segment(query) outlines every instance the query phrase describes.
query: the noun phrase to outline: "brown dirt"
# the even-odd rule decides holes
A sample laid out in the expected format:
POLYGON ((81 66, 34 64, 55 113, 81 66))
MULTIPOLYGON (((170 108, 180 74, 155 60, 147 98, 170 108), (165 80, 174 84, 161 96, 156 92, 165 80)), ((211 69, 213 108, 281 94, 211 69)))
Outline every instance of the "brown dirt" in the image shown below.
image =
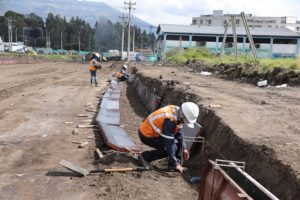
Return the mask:
MULTIPOLYGON (((117 153, 106 147, 99 131, 87 129, 79 129, 79 135, 73 135, 72 131, 83 119, 76 116, 84 112, 88 102, 97 107, 102 94, 106 90, 107 78, 117 69, 109 67, 111 63, 104 64, 102 70, 98 72, 101 85, 97 88, 89 86, 89 73, 86 65, 71 63, 49 63, 32 65, 0 65, 0 199, 140 199, 197 199, 197 191, 177 173, 164 171, 164 160, 155 163, 156 169, 152 171, 105 174, 81 178, 60 166, 58 161, 65 159, 88 169, 111 167, 132 167, 139 166, 138 162, 128 154, 117 153), (106 157, 99 162, 93 154, 96 147, 100 148, 106 157), (89 141, 88 145, 81 149, 71 141, 89 141), (63 124, 71 120, 74 124, 63 124)), ((205 159, 223 158, 246 161, 246 171, 282 199, 299 199, 300 151, 300 108, 299 104, 300 96, 299 88, 259 88, 244 84, 188 73, 186 68, 175 68, 139 66, 140 77, 145 84, 163 97, 163 105, 169 103, 179 104, 187 100, 193 100, 200 106, 201 114, 197 120, 204 126, 204 135, 208 141, 205 152, 205 158, 199 157, 197 145, 194 149, 191 160, 187 164, 193 174, 200 174, 205 159), (222 108, 207 108, 211 104, 221 104, 222 108)), ((141 145, 137 135, 138 126, 148 114, 132 88, 124 85, 121 100, 121 124, 137 144, 141 145)))
MULTIPOLYGON (((72 131, 83 119, 76 116, 81 113, 89 113, 85 111, 86 105, 90 103, 97 108, 102 92, 106 90, 108 76, 115 70, 109 67, 111 63, 104 64, 102 70, 97 73, 101 83, 99 88, 89 86, 89 73, 86 65, 75 63, 46 63, 48 64, 22 65, 0 65, 0 199, 31 199, 141 199, 197 199, 197 191, 190 185, 178 173, 166 172, 161 168, 147 172, 136 172, 104 174, 81 178, 58 164, 62 158, 88 169, 111 167, 139 166, 138 162, 128 154, 118 154, 105 146, 99 131, 87 129, 79 129, 79 135, 73 135, 72 131), (106 157, 99 162, 95 160, 94 151, 98 146, 106 157), (79 148, 71 141, 89 141, 88 145, 83 148, 79 148), (64 124, 64 122, 75 122, 72 124, 64 124)), ((121 104, 122 111, 121 116, 122 125, 138 144, 141 144, 137 137, 137 129, 139 124, 147 114, 132 90, 125 86, 122 93, 121 104)), ((163 161, 157 163, 157 166, 163 166, 163 161)))
POLYGON ((191 160, 188 164, 190 168, 195 174, 199 174, 203 167, 203 160, 219 158, 233 160, 246 161, 246 171, 281 199, 300 199, 300 130, 299 122, 300 114, 300 88, 279 88, 272 87, 268 88, 258 88, 250 85, 229 81, 225 81, 217 78, 201 76, 193 73, 189 73, 187 68, 183 68, 159 67, 159 68, 143 66, 139 68, 139 76, 144 84, 153 91, 163 97, 163 105, 170 103, 179 105, 186 100, 195 101, 200 107, 201 113, 197 121, 205 127, 203 135, 206 137, 207 143, 205 153, 205 158, 201 158, 199 154, 199 149, 195 148, 191 160), (219 104, 222 108, 208 108, 212 104, 219 104), (162 75, 163 79, 158 79, 162 75))

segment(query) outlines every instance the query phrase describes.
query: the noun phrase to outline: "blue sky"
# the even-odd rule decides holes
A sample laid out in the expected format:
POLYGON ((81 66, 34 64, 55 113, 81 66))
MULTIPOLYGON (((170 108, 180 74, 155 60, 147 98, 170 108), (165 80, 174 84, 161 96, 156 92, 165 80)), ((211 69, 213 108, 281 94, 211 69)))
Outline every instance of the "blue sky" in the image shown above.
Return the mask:
MULTIPOLYGON (((166 23, 175 24, 190 24, 192 21, 192 17, 207 14, 212 14, 212 10, 223 10, 224 14, 233 13, 237 14, 243 11, 247 14, 252 14, 256 16, 295 16, 299 22, 300 20, 300 1, 296 0, 135 0, 136 4, 136 10, 132 12, 136 16, 154 25, 166 23)), ((124 0, 88 0, 90 1, 103 2, 121 11, 124 7, 124 0)), ((125 1, 129 3, 129 0, 125 1)))

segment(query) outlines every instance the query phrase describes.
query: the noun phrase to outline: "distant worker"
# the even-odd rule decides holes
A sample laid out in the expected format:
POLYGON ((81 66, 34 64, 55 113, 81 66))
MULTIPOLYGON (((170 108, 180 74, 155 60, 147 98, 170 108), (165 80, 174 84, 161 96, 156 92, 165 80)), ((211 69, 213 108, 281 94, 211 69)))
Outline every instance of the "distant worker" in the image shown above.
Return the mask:
POLYGON ((127 72, 127 63, 125 63, 121 68, 119 72, 117 72, 117 79, 120 81, 126 81, 129 77, 129 76, 127 72))
POLYGON ((90 82, 90 86, 92 86, 94 81, 94 83, 96 87, 98 86, 97 77, 96 75, 97 69, 101 69, 100 60, 100 55, 97 53, 92 53, 92 55, 90 59, 89 66, 88 68, 91 74, 90 82))
POLYGON ((160 64, 162 60, 162 57, 159 53, 157 56, 157 63, 160 64))
POLYGON ((171 170, 176 170, 183 173, 183 168, 180 163, 180 159, 182 159, 180 153, 182 149, 183 153, 183 159, 187 160, 189 157, 189 153, 184 144, 183 139, 184 134, 182 128, 184 122, 188 127, 193 128, 199 114, 199 108, 195 103, 191 102, 185 102, 180 107, 173 105, 169 105, 161 108, 150 114, 142 124, 139 129, 138 133, 141 141, 146 145, 151 147, 156 150, 144 151, 139 156, 139 160, 146 166, 152 161, 168 157, 168 168, 171 170))

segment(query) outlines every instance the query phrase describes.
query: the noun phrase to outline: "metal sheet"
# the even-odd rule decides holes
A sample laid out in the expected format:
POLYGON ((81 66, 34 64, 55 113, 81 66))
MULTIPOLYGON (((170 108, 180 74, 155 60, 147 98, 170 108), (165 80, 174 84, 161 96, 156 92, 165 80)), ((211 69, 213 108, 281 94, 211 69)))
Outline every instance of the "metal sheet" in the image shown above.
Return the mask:
POLYGON ((103 97, 103 98, 107 98, 119 100, 120 98, 120 93, 114 93, 116 94, 112 93, 105 92, 104 96, 103 97))
POLYGON ((96 120, 98 124, 102 123, 107 124, 116 125, 120 125, 120 113, 118 112, 114 112, 108 111, 105 109, 101 109, 97 116, 96 120))
POLYGON ((111 93, 121 93, 121 89, 119 88, 115 88, 111 89, 113 88, 108 88, 106 92, 111 93))
MULTIPOLYGON (((197 136, 197 135, 200 131, 202 127, 200 124, 196 123, 194 124, 194 128, 190 128, 186 125, 184 123, 183 128, 184 136, 193 137, 197 136)), ((194 142, 185 142, 186 144, 186 148, 189 150, 191 147, 193 143, 194 142)))
POLYGON ((121 128, 118 126, 113 126, 101 123, 100 122, 101 129, 102 127, 103 132, 108 144, 113 147, 117 148, 117 150, 122 150, 127 151, 129 150, 138 151, 139 148, 138 147, 132 140, 128 135, 125 130, 121 128))

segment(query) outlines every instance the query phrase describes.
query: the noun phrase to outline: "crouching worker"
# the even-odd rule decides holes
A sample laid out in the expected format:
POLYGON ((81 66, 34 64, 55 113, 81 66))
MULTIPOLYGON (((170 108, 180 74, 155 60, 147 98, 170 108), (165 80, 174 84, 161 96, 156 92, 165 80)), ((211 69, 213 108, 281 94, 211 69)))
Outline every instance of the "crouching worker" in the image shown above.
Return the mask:
POLYGON ((125 64, 120 68, 122 69, 118 72, 117 73, 117 79, 120 81, 126 81, 129 77, 128 73, 127 72, 127 65, 125 64))
POLYGON ((97 53, 92 53, 92 55, 89 62, 89 66, 88 68, 91 74, 90 82, 90 86, 92 86, 94 81, 95 86, 97 87, 98 85, 96 73, 97 73, 97 69, 101 69, 102 68, 100 64, 100 55, 97 53))
POLYGON ((145 165, 147 165, 152 161, 168 157, 168 168, 171 170, 178 170, 179 172, 183 172, 183 168, 180 163, 180 155, 181 149, 183 152, 183 159, 187 160, 189 157, 189 153, 186 149, 183 143, 183 135, 182 124, 185 123, 189 127, 193 128, 199 114, 199 110, 198 106, 194 103, 190 102, 185 102, 180 107, 173 105, 169 105, 159 109, 149 115, 139 128, 139 135, 141 142, 150 147, 154 148, 154 150, 146 151, 142 152, 139 156, 139 160, 145 165))

